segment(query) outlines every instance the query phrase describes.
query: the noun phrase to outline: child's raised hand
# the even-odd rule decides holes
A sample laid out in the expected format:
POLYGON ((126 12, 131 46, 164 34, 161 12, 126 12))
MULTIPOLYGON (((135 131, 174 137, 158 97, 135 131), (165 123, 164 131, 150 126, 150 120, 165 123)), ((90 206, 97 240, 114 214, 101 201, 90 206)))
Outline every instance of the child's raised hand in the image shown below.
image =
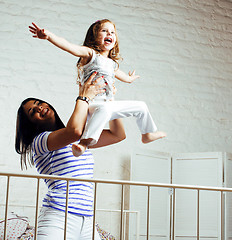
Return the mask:
POLYGON ((32 22, 32 25, 34 26, 29 26, 29 30, 33 35, 34 38, 44 39, 48 39, 48 38, 47 34, 46 34, 44 29, 40 29, 36 24, 32 22))
POLYGON ((135 70, 131 71, 133 72, 129 71, 128 75, 129 75, 130 82, 132 82, 141 76, 137 75, 135 75, 135 70))

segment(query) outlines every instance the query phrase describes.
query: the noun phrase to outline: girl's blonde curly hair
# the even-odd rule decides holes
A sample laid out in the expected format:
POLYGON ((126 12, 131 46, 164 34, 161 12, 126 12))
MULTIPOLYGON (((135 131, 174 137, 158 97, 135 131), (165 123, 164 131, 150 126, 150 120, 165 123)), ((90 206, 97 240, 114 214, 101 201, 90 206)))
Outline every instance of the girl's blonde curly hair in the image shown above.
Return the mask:
MULTIPOLYGON (((108 57, 110 58, 117 63, 118 67, 119 65, 118 61, 122 59, 120 56, 119 51, 119 42, 115 24, 111 21, 107 19, 103 19, 97 21, 90 26, 87 32, 83 45, 84 46, 91 48, 96 51, 99 52, 101 51, 97 42, 97 40, 98 34, 103 24, 107 22, 112 23, 115 29, 115 33, 116 39, 114 47, 110 50, 109 55, 108 57)), ((81 63, 81 58, 80 58, 77 63, 78 77, 78 81, 80 78, 80 74, 82 71, 82 67, 83 67, 81 63)))

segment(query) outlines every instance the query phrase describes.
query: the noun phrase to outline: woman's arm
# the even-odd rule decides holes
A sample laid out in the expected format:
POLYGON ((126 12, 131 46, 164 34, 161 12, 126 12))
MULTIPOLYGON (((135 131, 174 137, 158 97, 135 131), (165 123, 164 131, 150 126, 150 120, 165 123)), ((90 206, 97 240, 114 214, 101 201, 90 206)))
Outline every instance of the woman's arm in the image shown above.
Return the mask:
POLYGON ((83 46, 76 45, 69 42, 63 38, 59 37, 52 33, 47 30, 39 28, 35 23, 32 23, 33 26, 29 26, 29 31, 34 34, 33 36, 34 38, 45 39, 52 43, 54 45, 58 47, 63 50, 68 52, 75 56, 85 58, 87 58, 89 61, 92 55, 92 51, 90 48, 83 46))
POLYGON ((130 72, 127 74, 122 71, 118 69, 115 72, 115 77, 119 80, 123 82, 130 83, 131 83, 135 80, 140 77, 139 75, 135 75, 135 70, 132 72, 128 71, 130 72))
MULTIPOLYGON (((84 101, 80 100, 77 100, 72 114, 68 122, 66 127, 55 131, 50 134, 49 133, 48 139, 47 146, 48 144, 48 149, 51 151, 59 149, 73 142, 78 140, 82 134, 86 122, 88 111, 88 103, 84 101)), ((92 99, 98 94, 103 92, 106 90, 102 89, 105 85, 105 84, 98 85, 100 84, 98 84, 101 78, 101 77, 96 80, 93 85, 92 82, 93 78, 95 77, 97 73, 93 73, 83 86, 79 88, 79 96, 86 97, 91 100, 92 99)))
POLYGON ((97 148, 106 146, 114 144, 119 142, 125 139, 126 137, 126 136, 123 124, 122 119, 116 119, 109 122, 109 129, 104 129, 98 141, 95 145, 91 146, 88 147, 90 148, 97 148))

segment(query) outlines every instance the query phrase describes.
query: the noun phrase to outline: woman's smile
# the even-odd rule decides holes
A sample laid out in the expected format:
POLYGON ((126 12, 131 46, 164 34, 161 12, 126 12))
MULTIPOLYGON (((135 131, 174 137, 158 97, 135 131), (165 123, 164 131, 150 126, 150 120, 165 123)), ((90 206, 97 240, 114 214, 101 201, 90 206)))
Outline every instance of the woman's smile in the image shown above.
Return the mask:
POLYGON ((48 112, 50 110, 48 108, 44 108, 41 112, 42 113, 40 113, 43 118, 48 112))

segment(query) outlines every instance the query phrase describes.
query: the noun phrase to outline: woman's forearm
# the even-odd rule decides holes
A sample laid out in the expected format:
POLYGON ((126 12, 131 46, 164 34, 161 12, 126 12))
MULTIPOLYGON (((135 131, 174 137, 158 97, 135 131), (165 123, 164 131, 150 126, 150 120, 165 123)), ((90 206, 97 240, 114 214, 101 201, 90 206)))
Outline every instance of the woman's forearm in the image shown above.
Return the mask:
POLYGON ((85 126, 86 121, 88 113, 88 104, 84 101, 78 100, 75 105, 74 110, 68 122, 66 127, 68 131, 72 132, 78 137, 80 137, 82 133, 85 126))
POLYGON ((119 142, 125 139, 126 137, 126 136, 123 124, 122 119, 116 119, 109 122, 109 129, 107 129, 103 130, 101 135, 98 141, 95 145, 89 147, 92 148, 97 148, 106 146, 114 144, 119 142))

